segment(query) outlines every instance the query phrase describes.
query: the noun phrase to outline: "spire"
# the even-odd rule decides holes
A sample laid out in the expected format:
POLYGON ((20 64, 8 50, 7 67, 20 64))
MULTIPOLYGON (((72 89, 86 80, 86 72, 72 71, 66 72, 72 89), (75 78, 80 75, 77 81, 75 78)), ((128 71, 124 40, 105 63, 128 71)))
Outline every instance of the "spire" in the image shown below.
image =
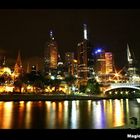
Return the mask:
POLYGON ((5 56, 4 55, 3 64, 1 65, 5 66, 6 64, 5 56))
POLYGON ((53 40, 54 40, 53 32, 54 31, 50 30, 50 39, 53 40))
POLYGON ((128 43, 127 45, 127 59, 129 64, 132 64, 133 61, 131 53, 129 47, 128 43))
POLYGON ((83 24, 84 28, 84 39, 87 40, 88 40, 87 35, 87 25, 85 24, 83 24))
POLYGON ((18 55, 16 63, 18 66, 22 66, 21 58, 20 51, 18 51, 18 55))
POLYGON ((27 73, 31 72, 30 71, 30 66, 28 61, 27 66, 27 73))
POLYGON ((36 71, 39 71, 39 66, 37 62, 36 67, 36 71))
POLYGON ((14 71, 14 73, 18 75, 22 73, 22 65, 21 58, 20 51, 18 51, 18 55, 15 66, 14 71))

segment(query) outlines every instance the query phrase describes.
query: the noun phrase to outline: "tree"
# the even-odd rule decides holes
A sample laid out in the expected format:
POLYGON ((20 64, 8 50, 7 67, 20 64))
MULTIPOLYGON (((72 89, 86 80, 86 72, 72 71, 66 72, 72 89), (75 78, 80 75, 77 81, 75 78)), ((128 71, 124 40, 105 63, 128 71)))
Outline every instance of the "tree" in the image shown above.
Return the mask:
POLYGON ((99 84, 96 80, 96 79, 93 78, 93 79, 88 80, 87 86, 86 87, 86 91, 85 92, 89 94, 97 94, 101 93, 100 89, 100 85, 99 84))
POLYGON ((66 77, 65 80, 70 87, 73 83, 74 85, 74 83, 76 79, 75 77, 70 75, 71 76, 66 77))
POLYGON ((20 93, 21 93, 22 84, 22 80, 20 78, 18 79, 14 82, 15 89, 16 88, 18 88, 20 93))
MULTIPOLYGON (((30 73, 26 73, 22 78, 23 83, 27 85, 32 85, 33 87, 33 89, 39 89, 37 88, 44 89, 45 79, 43 75, 41 73, 37 72, 37 73, 32 72, 30 73)), ((37 90, 36 91, 37 93, 37 90)))

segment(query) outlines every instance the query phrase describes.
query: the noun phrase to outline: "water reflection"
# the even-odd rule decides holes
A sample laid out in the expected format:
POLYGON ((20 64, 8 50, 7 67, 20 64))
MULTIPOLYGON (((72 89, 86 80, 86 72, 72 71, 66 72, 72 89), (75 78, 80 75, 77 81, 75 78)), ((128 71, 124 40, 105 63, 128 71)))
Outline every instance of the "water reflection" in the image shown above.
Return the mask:
POLYGON ((117 127, 118 126, 123 126, 124 124, 124 117, 123 106, 123 102, 122 104, 123 100, 116 100, 118 99, 114 100, 114 108, 113 106, 114 110, 114 114, 113 112, 114 115, 113 126, 117 127))
POLYGON ((96 101, 94 105, 93 103, 93 123, 94 127, 93 128, 99 129, 104 128, 106 124, 105 123, 105 118, 106 120, 105 116, 104 112, 105 114, 104 110, 103 101, 97 101, 97 103, 96 101))
POLYGON ((2 124, 2 128, 4 129, 11 128, 12 124, 12 113, 13 109, 12 111, 13 107, 13 102, 5 102, 3 105, 3 109, 4 107, 3 112, 2 124))
POLYGON ((129 124, 129 118, 133 116, 138 118, 138 122, 140 119, 140 111, 139 104, 137 104, 135 100, 127 100, 129 99, 124 100, 120 99, 122 100, 105 100, 93 101, 89 100, 85 101, 58 101, 54 102, 48 101, 42 102, 44 101, 36 102, 29 101, 27 102, 22 101, 20 102, 0 102, 0 129, 22 128, 23 129, 37 128, 54 129, 69 129, 90 128, 94 129, 111 128, 125 125, 129 124))
POLYGON ((68 122, 69 118, 68 113, 68 105, 69 105, 68 101, 64 101, 64 117, 63 121, 64 125, 64 129, 68 128, 68 122))
POLYGON ((31 116, 32 106, 32 102, 30 101, 26 103, 26 111, 24 112, 25 114, 25 128, 31 128, 31 121, 32 117, 33 117, 35 116, 31 116))
POLYGON ((77 105, 79 101, 72 101, 72 105, 71 116, 71 128, 74 129, 78 128, 78 121, 80 120, 78 120, 79 106, 77 106, 77 105))

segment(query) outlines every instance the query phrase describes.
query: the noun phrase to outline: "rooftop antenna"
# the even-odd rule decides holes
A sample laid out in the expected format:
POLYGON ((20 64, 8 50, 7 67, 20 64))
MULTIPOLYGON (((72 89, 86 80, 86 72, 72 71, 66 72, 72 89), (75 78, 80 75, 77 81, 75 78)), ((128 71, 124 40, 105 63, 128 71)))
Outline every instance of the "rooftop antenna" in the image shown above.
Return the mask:
POLYGON ((87 25, 85 24, 83 24, 84 28, 84 39, 87 40, 88 40, 87 35, 87 25))
POLYGON ((4 67, 6 64, 6 60, 4 55, 3 64, 4 67))
POLYGON ((50 30, 50 37, 53 41, 54 39, 53 32, 54 31, 50 30))

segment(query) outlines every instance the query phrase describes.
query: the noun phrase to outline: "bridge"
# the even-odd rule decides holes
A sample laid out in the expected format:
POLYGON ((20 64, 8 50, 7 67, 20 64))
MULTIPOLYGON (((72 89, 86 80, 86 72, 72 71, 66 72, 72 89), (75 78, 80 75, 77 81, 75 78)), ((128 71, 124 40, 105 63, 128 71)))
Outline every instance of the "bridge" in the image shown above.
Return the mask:
POLYGON ((110 83, 109 85, 104 92, 105 93, 112 90, 119 89, 129 89, 140 90, 140 83, 110 83))

